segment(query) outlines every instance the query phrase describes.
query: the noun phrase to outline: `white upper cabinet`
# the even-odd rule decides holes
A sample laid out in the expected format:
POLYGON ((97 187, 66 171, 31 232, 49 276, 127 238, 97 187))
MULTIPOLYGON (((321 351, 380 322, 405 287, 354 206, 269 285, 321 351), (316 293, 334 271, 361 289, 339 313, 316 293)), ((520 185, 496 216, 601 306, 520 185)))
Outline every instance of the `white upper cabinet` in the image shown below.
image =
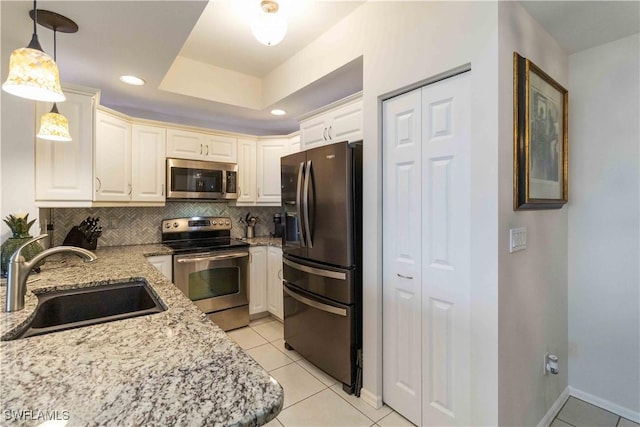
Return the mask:
POLYGON ((98 206, 105 201, 110 206, 145 205, 152 204, 157 206, 165 203, 165 168, 166 134, 165 128, 134 123, 118 115, 101 110, 96 111, 95 162, 94 172, 95 176, 94 200, 98 206))
POLYGON ((281 205, 281 183, 280 158, 288 154, 290 150, 288 139, 272 139, 268 140, 259 140, 257 144, 257 196, 256 201, 260 204, 265 203, 281 205))
POLYGON ((168 128, 167 131, 167 157, 173 158, 192 159, 200 160, 204 158, 204 152, 205 136, 201 133, 168 128))
POLYGON ((196 160, 203 160, 230 163, 237 163, 237 142, 236 138, 215 134, 210 134, 184 130, 167 128, 167 157, 196 160))
POLYGON ((251 204, 255 204, 256 198, 256 140, 246 139, 238 139, 237 145, 238 169, 238 198, 236 202, 237 205, 251 204))
POLYGON ((162 127, 132 124, 132 191, 131 200, 139 202, 165 202, 165 180, 166 170, 165 163, 166 141, 166 129, 162 127))
MULTIPOLYGON (((40 207, 71 206, 90 206, 93 196, 93 138, 95 106, 98 92, 71 89, 64 87, 66 101, 58 104, 58 109, 68 120, 72 141, 66 142, 51 141, 35 138, 35 193, 36 205, 40 207)), ((41 116, 51 110, 52 103, 37 102, 36 107, 36 132, 39 128, 41 116)))
POLYGON ((300 122, 301 142, 301 149, 304 150, 315 147, 342 141, 356 141, 362 139, 363 135, 362 128, 362 100, 361 95, 355 95, 347 98, 324 108, 312 115, 305 118, 300 122))
POLYGON ((237 163, 237 139, 231 137, 220 135, 205 135, 205 160, 228 163, 237 163))
POLYGON ((96 117, 95 166, 94 170, 95 180, 95 190, 94 201, 100 201, 127 202, 131 200, 132 189, 131 172, 131 125, 129 121, 103 111, 97 110, 96 117))
POLYGON ((290 148, 289 153, 296 153, 300 151, 301 149, 301 138, 300 133, 296 133, 294 136, 290 136, 289 139, 289 144, 290 148))

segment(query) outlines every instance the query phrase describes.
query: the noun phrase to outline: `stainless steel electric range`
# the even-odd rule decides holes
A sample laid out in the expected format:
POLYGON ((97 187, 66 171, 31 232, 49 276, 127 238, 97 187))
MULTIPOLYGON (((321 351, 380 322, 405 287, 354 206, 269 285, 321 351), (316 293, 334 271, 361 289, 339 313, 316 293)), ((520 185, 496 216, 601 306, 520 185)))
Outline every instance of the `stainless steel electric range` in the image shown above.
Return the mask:
POLYGON ((248 296, 249 292, 249 244, 231 237, 232 221, 227 217, 193 217, 185 218, 166 219, 162 221, 162 243, 173 249, 173 283, 221 328, 226 331, 248 325, 249 321, 248 296))

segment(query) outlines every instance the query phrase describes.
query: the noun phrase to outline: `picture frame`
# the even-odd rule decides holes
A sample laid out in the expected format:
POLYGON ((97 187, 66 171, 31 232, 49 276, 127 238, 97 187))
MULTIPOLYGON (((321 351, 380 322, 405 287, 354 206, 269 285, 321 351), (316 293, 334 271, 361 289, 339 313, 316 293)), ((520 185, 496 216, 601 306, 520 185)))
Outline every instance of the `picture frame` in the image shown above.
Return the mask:
POLYGON ((541 69, 528 59, 514 52, 514 177, 514 210, 559 209, 568 202, 568 91, 541 69))

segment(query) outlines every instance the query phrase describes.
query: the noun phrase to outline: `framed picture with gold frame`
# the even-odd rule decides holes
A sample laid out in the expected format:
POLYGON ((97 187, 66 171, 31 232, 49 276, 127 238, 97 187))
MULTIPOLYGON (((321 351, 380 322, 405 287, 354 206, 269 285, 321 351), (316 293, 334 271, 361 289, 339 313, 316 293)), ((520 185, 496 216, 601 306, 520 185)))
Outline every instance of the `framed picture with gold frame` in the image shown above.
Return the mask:
POLYGON ((568 202, 568 91, 532 62, 514 52, 514 210, 558 209, 568 202))

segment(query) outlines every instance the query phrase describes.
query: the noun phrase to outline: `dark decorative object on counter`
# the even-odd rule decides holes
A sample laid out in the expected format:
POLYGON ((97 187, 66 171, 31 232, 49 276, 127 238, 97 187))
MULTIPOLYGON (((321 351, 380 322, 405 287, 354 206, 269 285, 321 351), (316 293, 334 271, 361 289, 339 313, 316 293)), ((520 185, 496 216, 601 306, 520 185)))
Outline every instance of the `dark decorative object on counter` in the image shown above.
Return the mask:
POLYGON ((78 226, 73 226, 65 238, 63 245, 75 246, 90 250, 95 250, 97 247, 97 241, 102 233, 102 227, 98 227, 99 218, 88 217, 78 226))
MULTIPOLYGON (((9 260, 10 258, 20 246, 32 238, 28 231, 36 220, 28 221, 28 214, 23 215, 10 215, 3 221, 8 225, 12 232, 12 237, 8 239, 2 244, 1 249, 0 256, 2 276, 5 277, 9 260)), ((37 241, 22 249, 22 256, 28 261, 44 250, 37 241)), ((44 260, 35 266, 34 270, 40 273, 40 267, 44 262, 44 260)))

